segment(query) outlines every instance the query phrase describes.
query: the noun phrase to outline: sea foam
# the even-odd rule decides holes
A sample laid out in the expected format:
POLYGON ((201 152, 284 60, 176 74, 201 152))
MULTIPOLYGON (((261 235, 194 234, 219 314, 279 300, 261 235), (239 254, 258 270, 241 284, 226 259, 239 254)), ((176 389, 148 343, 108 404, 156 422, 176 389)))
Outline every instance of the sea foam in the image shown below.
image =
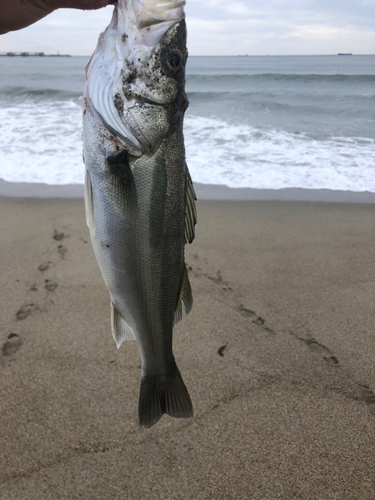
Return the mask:
MULTIPOLYGON (((324 140, 319 140, 305 133, 292 133, 282 130, 245 124, 235 124, 219 119, 192 115, 188 112, 185 122, 185 137, 187 160, 193 180, 201 183, 226 185, 230 187, 249 187, 262 189, 277 189, 291 187, 375 192, 375 171, 373 167, 373 160, 375 153, 375 143, 373 139, 357 137, 329 137, 324 140)), ((83 184, 84 168, 82 161, 82 105, 73 100, 37 100, 30 98, 16 104, 0 108, 0 177, 8 181, 19 182, 41 182, 49 184, 83 184)))
POLYGON ((373 167, 373 160, 375 152, 375 140, 358 137, 330 137, 324 140, 319 140, 305 133, 292 133, 271 128, 232 124, 217 119, 201 117, 188 117, 185 124, 185 132, 188 163, 193 177, 198 182, 212 184, 224 184, 232 188, 249 187, 263 189, 275 189, 295 187, 313 189, 326 189, 375 192, 375 171, 373 167))

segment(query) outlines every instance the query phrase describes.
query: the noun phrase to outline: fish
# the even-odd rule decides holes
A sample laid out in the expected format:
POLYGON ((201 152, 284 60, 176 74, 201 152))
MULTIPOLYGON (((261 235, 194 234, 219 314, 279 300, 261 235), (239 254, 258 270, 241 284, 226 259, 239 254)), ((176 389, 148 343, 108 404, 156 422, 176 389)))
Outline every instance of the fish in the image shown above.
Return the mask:
POLYGON ((185 71, 188 54, 186 45, 185 0, 118 0, 114 8, 112 20, 106 30, 100 34, 97 46, 86 67, 83 118, 83 155, 85 166, 85 198, 86 218, 95 255, 110 296, 111 330, 118 349, 124 340, 136 340, 142 361, 138 411, 139 427, 150 428, 165 414, 178 418, 193 418, 192 402, 174 358, 172 347, 173 327, 182 319, 183 308, 188 315, 194 303, 184 256, 185 245, 194 241, 197 220, 196 195, 186 161, 183 131, 183 118, 189 103, 185 90, 185 71))

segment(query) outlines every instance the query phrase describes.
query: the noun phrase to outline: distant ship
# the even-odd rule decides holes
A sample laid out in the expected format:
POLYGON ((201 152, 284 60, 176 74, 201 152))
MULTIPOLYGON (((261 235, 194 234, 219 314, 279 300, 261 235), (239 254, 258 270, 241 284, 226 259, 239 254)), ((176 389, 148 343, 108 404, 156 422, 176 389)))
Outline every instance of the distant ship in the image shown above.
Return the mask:
POLYGON ((354 54, 351 53, 338 53, 339 56, 350 56, 354 54))

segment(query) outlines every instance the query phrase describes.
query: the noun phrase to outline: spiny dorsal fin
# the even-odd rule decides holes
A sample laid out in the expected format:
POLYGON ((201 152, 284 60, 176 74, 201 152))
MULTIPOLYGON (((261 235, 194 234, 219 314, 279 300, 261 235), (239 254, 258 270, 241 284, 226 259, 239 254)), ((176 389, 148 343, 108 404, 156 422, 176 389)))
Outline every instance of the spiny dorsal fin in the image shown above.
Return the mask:
POLYGON ((136 208, 137 204, 136 188, 133 174, 128 161, 126 152, 124 151, 114 156, 108 157, 106 163, 105 168, 104 183, 108 196, 121 214, 122 214, 136 208))
POLYGON ((90 175, 86 169, 85 178, 85 182, 84 195, 85 201, 86 221, 88 226, 91 232, 95 232, 94 208, 93 201, 93 192, 90 175))
POLYGON ((195 234, 195 225, 197 222, 197 216, 195 202, 197 198, 194 189, 191 177, 188 169, 186 166, 186 196, 185 219, 185 243, 190 243, 194 240, 195 234))
POLYGON ((117 310, 112 301, 111 303, 111 324, 112 334, 118 348, 119 348, 122 342, 126 340, 135 340, 135 336, 133 330, 130 325, 126 322, 117 310))
POLYGON ((193 301, 192 292, 189 280, 187 270, 185 265, 184 268, 181 283, 181 287, 179 297, 175 311, 174 318, 174 326, 182 319, 182 302, 184 303, 185 309, 186 314, 189 314, 193 306, 193 301))

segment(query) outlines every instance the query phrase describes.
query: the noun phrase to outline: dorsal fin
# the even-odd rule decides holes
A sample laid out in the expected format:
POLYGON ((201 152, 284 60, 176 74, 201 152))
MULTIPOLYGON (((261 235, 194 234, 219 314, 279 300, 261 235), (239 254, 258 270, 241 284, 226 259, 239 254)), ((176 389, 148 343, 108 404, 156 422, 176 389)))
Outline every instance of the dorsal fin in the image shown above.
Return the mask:
POLYGON ((189 314, 193 306, 193 301, 192 292, 188 276, 188 273, 185 264, 183 271, 180 292, 174 316, 174 326, 182 319, 182 303, 184 303, 185 309, 186 314, 189 314))
POLYGON ((196 199, 197 199, 190 174, 188 169, 186 166, 186 195, 185 218, 185 243, 190 243, 194 240, 195 234, 195 226, 197 222, 197 215, 195 203, 196 199))

